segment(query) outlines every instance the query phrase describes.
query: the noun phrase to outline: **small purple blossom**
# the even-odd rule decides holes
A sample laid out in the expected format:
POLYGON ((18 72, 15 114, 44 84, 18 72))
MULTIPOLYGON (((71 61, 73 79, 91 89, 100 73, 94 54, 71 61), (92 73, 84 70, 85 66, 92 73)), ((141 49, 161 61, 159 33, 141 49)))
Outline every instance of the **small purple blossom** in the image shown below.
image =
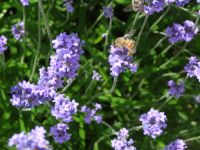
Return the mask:
POLYGON ((198 32, 199 31, 198 27, 195 24, 195 23, 189 20, 187 20, 183 22, 183 25, 175 23, 171 27, 167 27, 166 31, 165 31, 167 35, 169 38, 169 42, 173 44, 179 42, 179 41, 183 41, 187 42, 191 41, 198 32))
POLYGON ((24 23, 25 22, 22 22, 18 23, 12 26, 12 33, 14 37, 16 40, 20 40, 21 41, 23 36, 25 36, 24 23))
POLYGON ((66 8, 69 13, 73 13, 74 11, 74 7, 72 5, 74 1, 72 0, 63 0, 64 2, 64 4, 66 8))
POLYGON ((197 34, 199 30, 196 26, 195 23, 189 20, 188 20, 184 21, 183 25, 184 23, 185 33, 184 40, 187 42, 191 41, 196 34, 197 34))
POLYGON ((144 134, 150 136, 155 139, 156 137, 161 135, 163 133, 163 129, 165 129, 167 125, 166 124, 167 119, 165 114, 163 113, 165 112, 159 112, 159 111, 152 108, 151 107, 150 111, 141 115, 139 120, 142 122, 142 123, 144 134))
POLYGON ((56 93, 53 89, 44 87, 42 86, 35 85, 30 83, 31 82, 22 81, 24 82, 20 82, 15 86, 11 88, 11 92, 12 96, 11 100, 10 100, 13 106, 25 108, 33 108, 33 107, 41 104, 45 102, 53 100, 54 96, 55 98, 56 93))
POLYGON ((8 146, 9 145, 10 147, 15 146, 16 146, 17 150, 26 150, 24 149, 34 150, 38 149, 39 150, 50 150, 49 146, 49 142, 45 139, 45 135, 46 131, 43 127, 40 127, 36 126, 34 130, 33 128, 28 134, 26 134, 23 132, 18 134, 14 134, 9 140, 8 146))
POLYGON ((94 70, 93 69, 93 73, 92 80, 100 81, 102 78, 102 77, 99 73, 94 70))
POLYGON ((176 140, 172 142, 168 145, 166 146, 164 150, 185 150, 187 148, 186 144, 183 140, 179 139, 176 140))
POLYGON ((112 7, 108 7, 104 6, 103 9, 103 15, 107 18, 111 18, 113 15, 113 8, 112 7))
POLYGON ((184 69, 187 74, 187 76, 191 78, 192 77, 196 77, 199 81, 200 83, 200 63, 199 58, 198 60, 196 56, 193 56, 189 58, 189 62, 188 63, 184 68, 184 69))
POLYGON ((79 104, 74 100, 70 101, 69 97, 67 97, 65 98, 63 94, 60 94, 56 96, 53 101, 55 104, 51 111, 52 115, 57 119, 61 119, 65 122, 71 122, 72 120, 72 115, 74 115, 77 111, 77 107, 79 104))
POLYGON ((86 113, 86 115, 84 119, 86 123, 90 124, 92 120, 95 120, 98 124, 102 122, 102 116, 101 115, 97 115, 97 111, 102 109, 101 105, 97 103, 96 102, 95 107, 96 108, 92 109, 89 108, 85 105, 81 107, 81 112, 86 113))
POLYGON ((179 6, 184 6, 190 2, 190 0, 176 0, 176 5, 179 6))
POLYGON ((54 139, 57 143, 62 143, 67 141, 71 138, 71 134, 68 134, 67 131, 69 128, 66 124, 62 123, 60 123, 56 125, 51 127, 50 130, 51 134, 53 135, 54 139))
POLYGON ((163 0, 146 0, 145 2, 146 4, 144 6, 144 12, 149 15, 151 15, 157 12, 160 12, 164 9, 165 5, 165 1, 163 0))
POLYGON ((20 0, 23 6, 28 6, 29 4, 29 0, 20 0))
POLYGON ((122 48, 116 47, 112 45, 111 44, 109 59, 109 61, 111 68, 110 67, 111 75, 114 77, 118 77, 120 73, 125 71, 127 68, 130 69, 131 72, 136 72, 138 67, 138 65, 133 63, 133 57, 129 55, 128 54, 128 49, 124 47, 122 48))
POLYGON ((6 47, 7 43, 7 38, 3 35, 1 35, 0 38, 0 54, 4 53, 5 50, 7 50, 7 45, 6 47))
POLYGON ((131 145, 135 142, 131 139, 129 140, 127 140, 129 136, 128 130, 126 128, 122 128, 121 130, 120 128, 120 131, 116 133, 117 136, 118 137, 112 140, 111 141, 111 145, 114 150, 135 150, 137 149, 133 146, 131 145))
POLYGON ((183 94, 185 90, 185 86, 183 81, 182 81, 178 84, 174 81, 173 80, 169 80, 168 83, 169 89, 170 87, 169 92, 168 90, 169 95, 174 96, 177 98, 178 98, 183 95, 183 94))

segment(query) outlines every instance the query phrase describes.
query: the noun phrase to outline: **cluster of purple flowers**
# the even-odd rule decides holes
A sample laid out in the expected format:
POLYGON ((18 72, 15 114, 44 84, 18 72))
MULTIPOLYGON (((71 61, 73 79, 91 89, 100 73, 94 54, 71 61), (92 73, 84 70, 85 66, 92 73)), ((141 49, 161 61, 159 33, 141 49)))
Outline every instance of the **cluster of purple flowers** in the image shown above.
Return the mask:
POLYGON ((76 113, 77 112, 77 108, 79 104, 75 102, 75 100, 70 101, 69 97, 67 97, 65 98, 63 94, 60 94, 56 96, 53 101, 55 104, 51 111, 52 115, 56 117, 56 119, 61 119, 65 122, 71 122, 72 120, 72 115, 76 113))
POLYGON ((72 5, 74 1, 72 0, 63 0, 64 2, 64 4, 66 8, 69 13, 73 13, 74 11, 74 7, 72 5))
POLYGON ((12 33, 15 39, 18 40, 22 40, 22 37, 25 36, 24 23, 25 22, 21 22, 19 23, 18 23, 12 26, 12 33))
POLYGON ((170 88, 168 92, 170 94, 168 95, 175 96, 176 98, 180 98, 178 97, 182 96, 182 94, 183 94, 185 90, 185 86, 183 81, 182 81, 178 84, 174 81, 173 80, 169 80, 168 83, 169 88, 170 88))
POLYGON ((83 54, 83 51, 81 47, 82 47, 84 43, 79 39, 77 34, 71 33, 73 34, 68 35, 65 33, 61 33, 60 35, 56 37, 56 39, 52 41, 53 45, 53 49, 54 47, 56 50, 56 54, 53 58, 52 56, 51 59, 50 66, 53 67, 53 68, 59 77, 64 77, 73 78, 77 75, 76 72, 80 65, 79 66, 80 55, 83 54))
POLYGON ((188 3, 189 3, 190 0, 165 0, 166 4, 170 4, 174 3, 178 6, 184 6, 188 3))
POLYGON ((127 67, 128 68, 129 68, 131 72, 136 72, 138 67, 138 65, 133 63, 132 64, 133 58, 133 57, 129 55, 128 54, 128 49, 124 47, 123 48, 112 46, 114 45, 111 45, 109 58, 109 62, 111 66, 110 71, 111 69, 111 75, 114 77, 118 77, 120 73, 125 71, 127 67))
POLYGON ((166 32, 166 33, 169 38, 169 42, 173 44, 179 42, 179 41, 183 41, 187 42, 191 41, 198 32, 199 30, 197 26, 196 27, 195 23, 189 20, 187 20, 183 22, 183 25, 175 23, 173 23, 173 26, 169 27, 167 27, 166 32))
POLYGON ((28 134, 26 134, 23 132, 18 134, 14 134, 9 140, 8 146, 9 144, 10 148, 12 146, 17 146, 15 147, 19 150, 50 150, 49 146, 49 142, 45 139, 45 135, 46 131, 43 127, 40 127, 36 126, 34 130, 33 128, 28 134))
POLYGON ((28 6, 29 4, 29 0, 20 0, 23 6, 28 6))
POLYGON ((102 122, 102 117, 103 116, 99 115, 96 114, 98 110, 101 110, 102 108, 100 104, 96 103, 94 106, 96 107, 93 109, 91 109, 86 106, 85 105, 81 107, 81 112, 86 113, 86 115, 84 119, 86 123, 90 124, 92 120, 95 120, 98 124, 102 122))
POLYGON ((100 81, 102 78, 102 77, 99 73, 94 70, 93 69, 93 73, 92 80, 100 81))
POLYGON ((56 94, 56 93, 53 89, 44 87, 42 86, 31 84, 30 82, 22 81, 24 82, 20 82, 15 86, 11 88, 11 92, 12 96, 11 100, 10 100, 13 106, 25 108, 31 108, 35 106, 39 105, 45 102, 53 100, 53 99, 56 94))
POLYGON ((50 130, 51 134, 53 135, 54 139, 57 143, 62 143, 67 141, 71 138, 71 134, 68 134, 67 131, 69 129, 68 125, 67 125, 63 123, 60 123, 56 125, 51 127, 50 130))
POLYGON ((76 71, 77 71, 80 66, 79 62, 80 58, 80 55, 83 54, 82 45, 83 47, 84 42, 80 40, 80 39, 77 34, 73 33, 69 35, 65 33, 61 33, 61 34, 57 36, 55 40, 52 41, 53 44, 53 48, 57 49, 56 50, 56 54, 52 56, 51 57, 50 61, 50 65, 46 70, 43 66, 40 70, 40 75, 39 79, 38 84, 41 85, 54 88, 54 89, 61 88, 62 86, 64 76, 65 77, 72 79, 76 77, 77 75, 76 71))
POLYGON ((183 6, 187 4, 187 2, 188 4, 190 0, 145 0, 145 5, 143 6, 144 10, 145 13, 149 15, 151 15, 157 12, 159 12, 163 11, 166 5, 174 3, 178 6, 183 6))
POLYGON ((144 5, 144 12, 149 15, 151 15, 155 13, 156 12, 160 12, 164 9, 165 5, 165 1, 163 0, 148 0, 144 2, 148 3, 146 4, 148 5, 144 5))
POLYGON ((113 8, 112 7, 108 7, 104 6, 103 9, 103 15, 107 18, 111 18, 113 15, 113 8))
POLYGON ((141 115, 139 120, 142 122, 142 123, 144 134, 150 136, 155 139, 156 137, 161 135, 163 133, 163 129, 165 129, 167 125, 166 124, 167 119, 165 114, 163 113, 165 112, 159 112, 158 110, 154 110, 152 107, 149 112, 146 113, 141 115))
POLYGON ((185 150, 187 147, 184 141, 180 139, 178 139, 172 142, 168 145, 166 146, 164 150, 185 150))
POLYGON ((118 138, 116 138, 111 141, 111 145, 114 150, 135 150, 137 149, 133 146, 132 145, 134 142, 132 139, 128 140, 127 139, 129 136, 128 130, 126 128, 122 128, 121 130, 120 128, 120 131, 116 133, 117 137, 118 138))
POLYGON ((1 35, 0 38, 0 54, 2 54, 6 49, 7 51, 7 45, 6 47, 7 43, 7 38, 3 35, 1 35))
POLYGON ((187 74, 187 76, 191 78, 192 77, 196 77, 199 81, 200 83, 200 63, 199 59, 196 58, 198 57, 193 56, 189 58, 189 60, 188 64, 184 67, 185 71, 187 74))

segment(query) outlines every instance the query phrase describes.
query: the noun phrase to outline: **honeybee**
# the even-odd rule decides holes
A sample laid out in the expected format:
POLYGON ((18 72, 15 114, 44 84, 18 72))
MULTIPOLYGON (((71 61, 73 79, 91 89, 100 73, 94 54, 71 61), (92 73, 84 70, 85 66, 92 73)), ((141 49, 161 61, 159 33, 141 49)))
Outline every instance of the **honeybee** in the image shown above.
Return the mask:
POLYGON ((124 10, 126 12, 132 11, 132 10, 142 13, 144 13, 144 7, 143 9, 144 0, 132 0, 132 3, 125 7, 124 10))
POLYGON ((120 37, 119 37, 115 40, 114 45, 115 46, 121 48, 125 47, 126 49, 127 47, 128 53, 129 57, 130 56, 136 53, 136 48, 135 50, 136 42, 135 41, 129 38, 125 35, 126 36, 120 37))

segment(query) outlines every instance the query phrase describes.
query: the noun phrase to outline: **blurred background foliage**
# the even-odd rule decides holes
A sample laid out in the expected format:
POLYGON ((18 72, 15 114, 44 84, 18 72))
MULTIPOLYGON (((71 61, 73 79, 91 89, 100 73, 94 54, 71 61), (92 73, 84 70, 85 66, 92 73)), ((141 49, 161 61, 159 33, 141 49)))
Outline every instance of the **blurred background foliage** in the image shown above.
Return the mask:
MULTIPOLYGON (((50 30, 50 35, 48 35, 44 19, 39 9, 37 0, 30 0, 30 5, 24 8, 18 0, 0 0, 0 35, 5 35, 8 39, 8 49, 4 53, 5 61, 0 68, 0 150, 8 149, 7 144, 8 140, 14 133, 18 133, 24 130, 28 132, 37 125, 44 126, 48 132, 50 127, 58 122, 50 113, 51 106, 47 104, 39 106, 30 111, 23 111, 12 106, 9 100, 11 96, 9 91, 12 86, 23 80, 31 80, 31 82, 36 83, 38 78, 39 68, 43 66, 48 66, 49 54, 55 52, 51 47, 50 40, 55 38, 60 32, 77 32, 80 38, 86 42, 84 49, 85 52, 81 59, 81 65, 77 77, 69 88, 64 93, 78 102, 82 105, 86 104, 90 105, 96 102, 100 103, 103 107, 102 113, 105 123, 98 125, 94 123, 90 125, 84 124, 83 117, 79 114, 74 117, 75 121, 70 124, 70 132, 73 138, 68 142, 64 144, 56 144, 51 136, 48 137, 54 149, 85 150, 106 150, 111 149, 110 144, 110 140, 115 136, 108 136, 112 133, 112 129, 118 130, 123 127, 130 128, 140 125, 139 119, 139 115, 147 111, 152 107, 165 112, 168 118, 167 122, 168 126, 165 130, 164 134, 155 140, 143 135, 143 131, 131 131, 131 136, 135 141, 134 145, 139 149, 144 150, 158 150, 177 138, 188 139, 200 135, 200 111, 199 104, 195 103, 193 96, 199 94, 200 85, 196 79, 187 79, 183 69, 189 57, 193 55, 200 56, 200 36, 198 35, 189 43, 178 43, 171 46, 163 34, 166 28, 174 22, 181 23, 187 19, 194 21, 198 18, 190 12, 199 10, 200 6, 194 1, 187 5, 186 10, 173 6, 167 7, 163 12, 155 14, 149 17, 141 36, 134 60, 138 63, 139 67, 138 71, 133 74, 127 71, 119 76, 115 90, 112 94, 105 94, 111 87, 114 79, 110 76, 108 59, 109 51, 109 47, 117 37, 121 36, 133 30, 135 31, 133 39, 137 39, 139 33, 145 17, 143 14, 138 14, 134 12, 127 13, 123 12, 123 8, 130 3, 130 0, 109 0, 97 1, 91 0, 75 0, 74 4, 75 10, 73 14, 68 14, 62 0, 43 0, 43 6, 47 19, 50 30), (181 98, 177 99, 167 96, 167 81, 171 79, 176 80, 184 80, 186 85, 186 92, 181 98), (114 9, 114 15, 106 49, 104 51, 104 46, 105 40, 101 34, 106 33, 109 25, 109 20, 102 16, 102 6, 112 5, 114 9), (16 41, 11 34, 11 26, 24 19, 27 37, 21 42, 16 41), (95 68, 103 77, 103 82, 98 82, 94 81, 86 94, 86 90, 91 82, 92 72, 95 68), (139 15, 134 26, 133 22, 137 14, 139 15), (39 56, 34 66, 34 62, 36 55, 39 56)), ((187 142, 188 149, 195 150, 200 150, 200 140, 196 140, 187 142)))

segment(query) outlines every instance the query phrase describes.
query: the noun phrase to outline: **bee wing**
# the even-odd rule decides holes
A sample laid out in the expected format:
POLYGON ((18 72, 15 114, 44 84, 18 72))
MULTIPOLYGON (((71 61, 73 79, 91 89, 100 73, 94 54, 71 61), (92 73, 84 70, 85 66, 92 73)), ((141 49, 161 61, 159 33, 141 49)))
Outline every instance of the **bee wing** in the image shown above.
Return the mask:
POLYGON ((124 8, 123 11, 125 12, 129 12, 133 10, 132 4, 130 4, 124 8))
POLYGON ((133 36, 135 34, 136 30, 132 30, 130 31, 123 36, 123 37, 127 38, 131 38, 131 36, 133 36))

